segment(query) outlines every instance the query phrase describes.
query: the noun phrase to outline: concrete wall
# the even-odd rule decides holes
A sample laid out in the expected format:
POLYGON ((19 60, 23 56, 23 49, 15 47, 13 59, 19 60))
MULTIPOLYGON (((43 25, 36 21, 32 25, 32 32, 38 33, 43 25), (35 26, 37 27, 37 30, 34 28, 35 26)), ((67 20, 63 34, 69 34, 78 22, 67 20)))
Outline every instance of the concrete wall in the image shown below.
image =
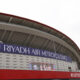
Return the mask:
POLYGON ((16 54, 4 53, 0 53, 0 69, 15 69, 26 70, 30 70, 31 68, 30 69, 30 64, 34 63, 38 63, 43 64, 41 63, 48 64, 52 64, 54 67, 54 69, 52 70, 57 71, 69 71, 68 67, 71 67, 71 71, 75 72, 76 70, 77 72, 78 66, 77 68, 77 63, 75 62, 68 62, 54 59, 40 57, 34 56, 24 55, 16 54))

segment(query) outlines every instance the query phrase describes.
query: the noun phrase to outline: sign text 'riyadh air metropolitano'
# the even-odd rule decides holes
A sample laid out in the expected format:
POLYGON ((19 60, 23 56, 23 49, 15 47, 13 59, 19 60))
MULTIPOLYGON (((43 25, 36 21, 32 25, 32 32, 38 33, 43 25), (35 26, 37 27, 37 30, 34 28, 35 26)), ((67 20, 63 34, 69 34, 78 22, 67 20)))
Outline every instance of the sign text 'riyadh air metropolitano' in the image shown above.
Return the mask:
POLYGON ((13 45, 11 45, 0 43, 0 52, 6 53, 10 53, 11 55, 11 53, 18 54, 28 55, 35 56, 43 57, 56 59, 61 60, 67 61, 70 62, 72 61, 70 57, 60 54, 48 51, 34 48, 25 47, 13 45))

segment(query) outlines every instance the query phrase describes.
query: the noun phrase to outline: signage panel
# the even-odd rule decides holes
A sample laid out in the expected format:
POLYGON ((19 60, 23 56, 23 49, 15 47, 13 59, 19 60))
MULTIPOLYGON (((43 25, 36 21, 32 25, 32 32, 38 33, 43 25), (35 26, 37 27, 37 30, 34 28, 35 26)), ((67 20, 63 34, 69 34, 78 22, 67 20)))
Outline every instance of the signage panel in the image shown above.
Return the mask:
POLYGON ((55 59, 62 60, 70 62, 72 61, 70 57, 60 54, 48 51, 34 48, 25 47, 13 45, 10 45, 1 43, 0 46, 0 52, 8 53, 21 54, 26 55, 37 56, 42 57, 51 58, 55 59))

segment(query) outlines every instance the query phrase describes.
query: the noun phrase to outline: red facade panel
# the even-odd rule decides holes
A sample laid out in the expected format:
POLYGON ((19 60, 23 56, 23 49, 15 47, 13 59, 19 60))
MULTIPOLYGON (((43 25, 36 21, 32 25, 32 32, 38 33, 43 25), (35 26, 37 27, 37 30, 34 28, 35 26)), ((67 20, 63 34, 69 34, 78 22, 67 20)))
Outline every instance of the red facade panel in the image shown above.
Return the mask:
POLYGON ((38 71, 24 70, 0 70, 0 80, 5 79, 64 79, 68 78, 66 79, 76 78, 80 78, 80 73, 78 72, 67 72, 53 71, 38 71))

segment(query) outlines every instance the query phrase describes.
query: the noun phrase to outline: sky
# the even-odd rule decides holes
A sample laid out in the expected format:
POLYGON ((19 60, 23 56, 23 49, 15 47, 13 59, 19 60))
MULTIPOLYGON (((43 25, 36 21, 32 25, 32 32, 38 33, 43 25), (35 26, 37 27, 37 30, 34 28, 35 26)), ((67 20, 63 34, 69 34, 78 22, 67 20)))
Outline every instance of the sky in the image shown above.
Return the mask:
POLYGON ((22 17, 28 18, 42 23, 50 26, 51 27, 52 27, 60 31, 65 34, 73 40, 78 46, 80 49, 80 35, 79 37, 80 33, 80 0, 0 0, 0 12, 5 13, 6 13, 22 17))

